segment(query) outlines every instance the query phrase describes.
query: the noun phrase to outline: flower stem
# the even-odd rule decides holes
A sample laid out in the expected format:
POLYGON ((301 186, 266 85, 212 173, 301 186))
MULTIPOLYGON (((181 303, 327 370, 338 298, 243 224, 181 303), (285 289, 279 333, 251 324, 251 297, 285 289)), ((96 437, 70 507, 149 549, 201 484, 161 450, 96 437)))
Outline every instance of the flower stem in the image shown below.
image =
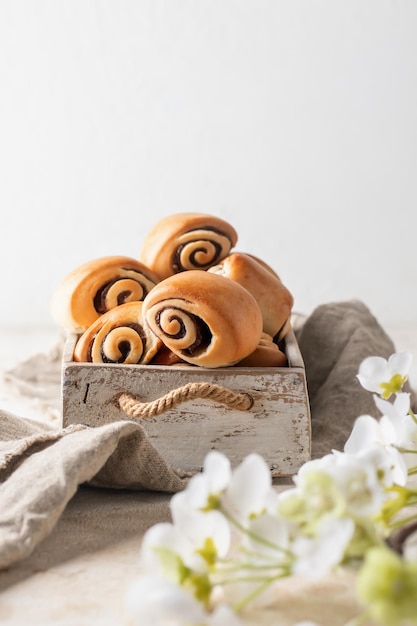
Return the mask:
POLYGON ((238 576, 235 578, 231 578, 215 580, 215 585, 223 586, 227 585, 245 583, 260 583, 263 585, 266 581, 269 584, 274 581, 282 578, 286 575, 282 574, 275 574, 277 575, 263 576, 255 576, 257 575, 249 576, 238 576))
POLYGON ((410 407, 408 414, 412 417, 413 421, 417 424, 417 417, 414 413, 412 409, 410 407))
POLYGON ((391 530, 395 531, 395 530, 399 529, 408 524, 417 520, 417 513, 406 518, 401 519, 391 524, 391 530))
POLYGON ((395 446, 397 450, 401 453, 406 454, 404 453, 411 454, 417 454, 417 450, 415 449, 410 449, 398 446, 395 446))
POLYGON ((241 533, 247 536, 256 542, 291 557, 291 553, 286 549, 274 543, 255 533, 244 526, 237 520, 226 510, 220 507, 220 511, 230 523, 236 527, 241 533))
MULTIPOLYGON (((221 573, 226 573, 245 570, 250 571, 267 571, 274 570, 282 568, 282 565, 274 562, 270 564, 258 565, 248 562, 237 562, 229 566, 225 565, 220 568, 221 573)), ((221 566, 222 561, 217 561, 221 566)), ((229 562, 231 561, 224 561, 224 563, 229 562)))
POLYGON ((237 612, 241 611, 244 608, 264 591, 267 589, 270 584, 276 580, 282 577, 280 575, 275 577, 271 577, 267 578, 258 586, 243 598, 237 602, 233 605, 233 609, 237 612))

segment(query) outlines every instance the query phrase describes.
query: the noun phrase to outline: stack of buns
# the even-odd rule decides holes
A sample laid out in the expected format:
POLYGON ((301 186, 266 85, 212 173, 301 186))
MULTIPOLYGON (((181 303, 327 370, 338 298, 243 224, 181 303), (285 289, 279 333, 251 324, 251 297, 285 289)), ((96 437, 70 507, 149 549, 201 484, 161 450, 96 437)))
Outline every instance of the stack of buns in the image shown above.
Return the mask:
POLYGON ((55 322, 71 333, 79 335, 74 352, 74 360, 79 362, 172 365, 186 364, 210 368, 234 366, 263 367, 281 367, 287 365, 286 356, 279 346, 291 327, 290 319, 294 298, 274 270, 256 256, 236 251, 237 234, 234 228, 221 218, 201 213, 177 213, 161 219, 146 236, 138 259, 125 256, 110 256, 92 260, 76 268, 62 280, 52 295, 51 312, 55 322))

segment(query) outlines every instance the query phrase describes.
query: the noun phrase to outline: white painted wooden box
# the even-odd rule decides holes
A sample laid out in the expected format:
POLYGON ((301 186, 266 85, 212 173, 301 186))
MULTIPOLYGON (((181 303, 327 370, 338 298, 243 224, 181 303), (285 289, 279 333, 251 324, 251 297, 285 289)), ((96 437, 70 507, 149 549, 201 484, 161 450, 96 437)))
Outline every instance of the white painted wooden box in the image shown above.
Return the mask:
POLYGON ((77 363, 73 361, 73 352, 78 336, 72 335, 67 338, 63 359, 62 382, 63 426, 78 423, 95 426, 123 419, 131 419, 119 408, 118 397, 124 391, 145 402, 155 400, 172 390, 191 382, 204 382, 217 384, 236 393, 246 392, 253 400, 253 406, 247 411, 236 410, 208 399, 201 398, 190 400, 156 417, 140 419, 140 423, 159 452, 173 468, 192 473, 200 472, 206 454, 213 449, 219 450, 228 456, 234 467, 253 451, 261 454, 269 465, 273 477, 288 476, 296 473, 301 465, 311 457, 311 423, 304 364, 294 333, 290 331, 286 337, 284 347, 288 361, 288 367, 268 367, 264 368, 234 367, 211 369, 189 366, 178 367, 143 365, 77 363))

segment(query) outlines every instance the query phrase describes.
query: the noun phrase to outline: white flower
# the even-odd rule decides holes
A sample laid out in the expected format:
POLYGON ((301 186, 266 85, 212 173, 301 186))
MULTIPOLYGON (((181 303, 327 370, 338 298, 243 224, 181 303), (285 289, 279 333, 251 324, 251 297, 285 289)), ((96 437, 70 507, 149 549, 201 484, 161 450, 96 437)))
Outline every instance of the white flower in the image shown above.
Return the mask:
POLYGON ((382 485, 380 484, 376 466, 366 458, 359 458, 359 455, 354 456, 340 453, 334 455, 335 461, 332 474, 340 491, 343 495, 348 513, 354 516, 361 517, 366 517, 378 513, 386 497, 382 485))
POLYGON ((232 476, 230 461, 224 454, 216 451, 210 451, 205 458, 202 474, 195 474, 190 480, 185 490, 174 495, 171 501, 171 512, 174 508, 178 513, 181 507, 187 512, 191 510, 207 511, 217 508, 222 494, 228 485, 232 476))
MULTIPOLYGON (((370 357, 361 363, 357 377, 364 388, 374 393, 375 403, 382 415, 379 421, 368 415, 362 415, 356 420, 343 452, 337 451, 304 464, 294 478, 294 487, 281 493, 273 489, 269 466, 259 454, 250 454, 233 472, 229 460, 221 453, 213 451, 206 456, 202 473, 191 478, 185 490, 172 496, 170 507, 173 522, 156 524, 144 534, 141 551, 141 564, 147 574, 130 585, 127 596, 127 607, 139 626, 243 626, 240 617, 225 603, 244 589, 245 596, 232 604, 237 609, 254 602, 258 594, 283 576, 292 574, 316 579, 330 573, 337 566, 361 557, 369 547, 383 540, 386 534, 385 517, 398 510, 396 498, 386 506, 393 493, 407 494, 407 460, 413 468, 410 474, 416 473, 417 425, 410 410, 410 394, 401 392, 411 366, 411 354, 405 352, 392 355, 388 360, 378 357, 370 357), (232 530, 237 541, 232 547, 232 530), (394 402, 386 402, 393 393, 394 402)), ((300 621, 294 626, 318 626, 313 621, 300 621)))
POLYGON ((241 522, 245 523, 251 518, 258 515, 271 508, 276 508, 277 498, 276 492, 272 487, 272 482, 270 469, 264 459, 259 454, 253 453, 245 458, 233 472, 228 486, 224 494, 223 502, 224 508, 241 522))
POLYGON ((127 610, 135 617, 137 626, 191 626, 203 624, 206 617, 206 614, 201 605, 196 599, 179 586, 163 578, 144 576, 132 582, 128 589, 126 599, 127 610))
MULTIPOLYGON (((316 459, 303 464, 293 479, 297 487, 281 492, 278 497, 278 512, 296 527, 300 527, 306 534, 315 534, 319 525, 326 519, 340 517, 344 515, 346 507, 344 499, 329 469, 329 463, 324 456, 323 459, 316 459)), ((333 455, 327 455, 332 459, 333 455)))
POLYGON ((185 538, 188 543, 188 551, 181 554, 185 564, 192 569, 201 571, 208 568, 215 563, 217 559, 226 557, 230 546, 231 538, 231 530, 229 524, 222 514, 217 511, 212 511, 201 513, 192 511, 186 516, 182 514, 178 517, 174 517, 175 522, 180 532, 181 536, 185 538))
POLYGON ((347 547, 353 536, 355 525, 353 521, 349 518, 343 518, 341 519, 334 519, 325 521, 321 526, 320 530, 316 537, 310 537, 300 536, 295 539, 292 546, 292 550, 295 557, 295 561, 293 565, 293 574, 303 576, 310 578, 317 578, 325 575, 331 571, 334 567, 342 561, 347 547))
POLYGON ((380 484, 384 487, 390 487, 395 484, 398 485, 405 485, 408 477, 406 464, 403 455, 393 446, 383 446, 376 444, 358 453, 358 460, 368 462, 372 464, 374 468, 376 476, 380 484))
POLYGON ((180 582, 186 568, 199 573, 208 571, 218 558, 226 557, 230 544, 230 527, 226 519, 218 511, 210 511, 206 513, 191 511, 185 516, 182 511, 180 517, 176 519, 174 524, 166 523, 158 524, 152 527, 145 533, 142 543, 142 564, 148 569, 166 574, 171 579, 180 582))
POLYGON ((361 450, 363 450, 376 443, 378 443, 384 446, 388 445, 395 444, 397 439, 397 434, 394 426, 392 422, 387 416, 383 416, 379 421, 371 416, 367 415, 362 415, 356 419, 349 437, 344 446, 344 452, 350 454, 355 454, 361 450))
MULTIPOLYGON (((389 487, 393 484, 405 485, 407 478, 407 469, 404 457, 397 449, 404 436, 403 430, 405 421, 415 425, 411 417, 399 418, 398 405, 390 411, 394 419, 385 414, 379 421, 368 415, 360 416, 355 422, 351 434, 344 447, 344 453, 351 455, 355 455, 360 459, 365 457, 372 461, 379 474, 382 484, 389 487)), ((399 405, 404 405, 401 397, 399 405)), ((391 404, 380 399, 381 403, 391 404)), ((415 430, 417 436, 417 426, 415 430)))
POLYGON ((250 520, 247 527, 250 534, 244 537, 244 545, 248 552, 250 561, 258 564, 263 563, 270 565, 279 566, 282 561, 285 561, 289 553, 289 543, 290 529, 287 520, 277 515, 271 515, 269 512, 250 520))
POLYGON ((374 446, 370 452, 367 446, 363 451, 353 454, 334 452, 319 459, 306 463, 299 471, 295 480, 302 492, 305 503, 304 510, 309 517, 316 525, 321 523, 324 519, 331 517, 341 517, 347 514, 355 516, 364 517, 378 513, 387 496, 383 488, 388 484, 392 484, 391 475, 398 470, 398 477, 404 477, 404 467, 401 461, 401 455, 396 455, 395 450, 388 452, 381 447, 377 452, 373 450, 374 446))
POLYGON ((241 620, 232 609, 223 604, 217 605, 211 613, 205 611, 203 605, 181 587, 163 578, 150 576, 144 576, 132 582, 127 591, 126 598, 126 608, 135 620, 137 626, 242 626, 241 620))
POLYGON ((377 393, 386 399, 390 397, 392 393, 399 393, 408 377, 411 368, 412 360, 412 355, 408 352, 400 352, 394 354, 387 360, 382 357, 368 357, 361 363, 357 377, 360 383, 366 390, 377 393))
POLYGON ((402 421, 404 418, 411 419, 409 414, 410 404, 410 394, 405 392, 396 394, 394 402, 389 402, 374 394, 374 400, 377 407, 380 411, 382 415, 389 417, 393 424, 402 421))
POLYGON ((402 454, 408 468, 415 467, 417 464, 417 424, 411 419, 404 419, 398 426, 398 447, 403 451, 402 454))
POLYGON ((145 570, 162 576, 164 574, 172 580, 177 580, 178 576, 177 567, 181 566, 182 560, 179 555, 189 552, 189 545, 185 538, 173 524, 167 522, 156 524, 148 529, 145 533, 142 542, 140 554, 140 560, 145 570), (173 555, 178 558, 169 561, 169 567, 168 569, 166 555, 173 555))
POLYGON ((407 450, 409 452, 403 452, 403 457, 407 466, 410 467, 415 466, 417 461, 416 457, 417 451, 417 422, 409 415, 410 405, 410 393, 401 393, 396 396, 394 404, 375 396, 375 402, 380 411, 385 414, 382 419, 389 419, 395 432, 392 443, 398 448, 403 451, 407 450))

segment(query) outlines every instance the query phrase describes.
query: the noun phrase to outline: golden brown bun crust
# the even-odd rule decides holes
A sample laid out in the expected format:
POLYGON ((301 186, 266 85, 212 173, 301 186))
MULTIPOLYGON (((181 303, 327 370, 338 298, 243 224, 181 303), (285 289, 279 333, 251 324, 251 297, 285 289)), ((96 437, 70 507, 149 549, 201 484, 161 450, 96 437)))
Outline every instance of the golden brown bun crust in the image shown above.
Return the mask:
POLYGON ((155 273, 139 261, 133 258, 124 256, 108 256, 91 260, 77 267, 62 280, 53 293, 50 306, 52 316, 56 323, 68 330, 76 333, 80 333, 87 329, 97 318, 108 310, 120 304, 131 301, 141 301, 159 280, 155 273))
POLYGON ((159 283, 144 300, 143 314, 147 322, 155 334, 159 336, 166 346, 189 363, 211 368, 224 367, 234 364, 249 355, 258 345, 262 331, 262 314, 255 300, 249 292, 238 284, 222 276, 197 270, 190 270, 170 277, 159 283))
POLYGON ((186 364, 186 362, 168 348, 164 344, 154 357, 150 363, 152 365, 157 365, 172 366, 178 364, 186 364))
POLYGON ((78 362, 141 364, 148 364, 161 347, 161 342, 144 323, 142 315, 143 302, 130 302, 116 307, 99 317, 79 338, 74 351, 74 360, 78 362))
POLYGON ((291 316, 284 323, 283 325, 275 337, 275 338, 278 343, 282 341, 292 328, 291 316))
POLYGON ((209 269, 208 273, 218 273, 240 284, 252 294, 261 309, 263 317, 263 330, 273 337, 277 334, 291 314, 294 300, 292 295, 279 278, 252 256, 244 253, 234 252, 229 255, 218 265, 209 269))
POLYGON ((244 254, 246 254, 257 262, 276 277, 280 279, 280 278, 276 271, 268 264, 265 261, 258 257, 252 254, 246 253, 244 254))
POLYGON ((288 365, 287 356, 279 349, 278 345, 274 343, 272 337, 266 333, 262 333, 261 339, 256 349, 247 357, 237 364, 237 366, 252 367, 284 367, 288 365))
POLYGON ((153 227, 144 240, 139 258, 144 264, 150 268, 162 279, 183 271, 196 269, 205 270, 225 257, 236 244, 237 240, 237 234, 234 228, 224 220, 215 216, 199 213, 177 213, 166 217, 161 220, 153 227))

